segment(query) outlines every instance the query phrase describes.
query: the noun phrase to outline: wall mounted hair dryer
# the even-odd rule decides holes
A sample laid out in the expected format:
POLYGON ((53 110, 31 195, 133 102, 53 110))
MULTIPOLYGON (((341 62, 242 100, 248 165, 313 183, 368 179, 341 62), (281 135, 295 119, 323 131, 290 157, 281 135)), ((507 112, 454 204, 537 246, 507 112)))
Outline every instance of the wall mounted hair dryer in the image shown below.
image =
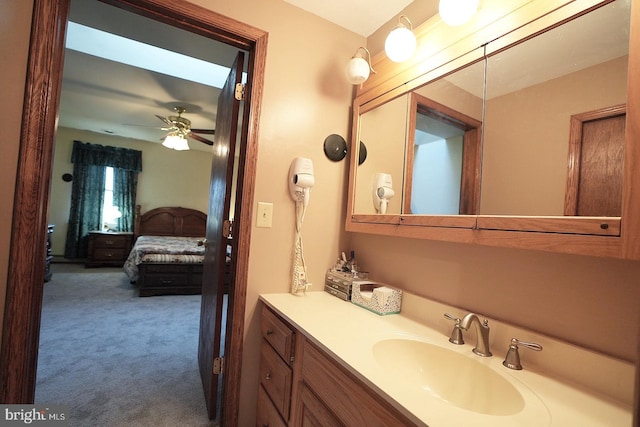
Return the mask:
POLYGON ((375 173, 372 188, 372 194, 374 207, 377 213, 385 214, 386 212, 389 200, 395 195, 395 193, 392 187, 392 178, 390 174, 386 173, 375 173))
POLYGON ((294 201, 302 201, 305 208, 308 205, 310 196, 310 189, 315 183, 312 161, 309 158, 297 157, 292 162, 289 171, 289 175, 288 182, 290 195, 294 201))

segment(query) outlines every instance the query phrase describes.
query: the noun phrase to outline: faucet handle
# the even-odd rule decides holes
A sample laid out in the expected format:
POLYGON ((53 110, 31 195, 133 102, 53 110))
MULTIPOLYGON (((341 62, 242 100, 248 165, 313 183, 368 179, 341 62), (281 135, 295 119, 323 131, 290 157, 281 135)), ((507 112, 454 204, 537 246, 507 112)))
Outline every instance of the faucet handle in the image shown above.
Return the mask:
POLYGON ((463 345, 464 341, 462 333, 462 330, 460 326, 461 319, 455 317, 448 313, 444 313, 444 317, 455 322, 455 324, 448 342, 458 345, 463 345))
POLYGON ((503 363, 505 367, 516 370, 521 370, 522 366, 520 362, 520 358, 518 349, 518 345, 528 348, 535 351, 540 351, 544 348, 540 344, 528 342, 521 341, 515 338, 512 338, 507 354, 503 363))

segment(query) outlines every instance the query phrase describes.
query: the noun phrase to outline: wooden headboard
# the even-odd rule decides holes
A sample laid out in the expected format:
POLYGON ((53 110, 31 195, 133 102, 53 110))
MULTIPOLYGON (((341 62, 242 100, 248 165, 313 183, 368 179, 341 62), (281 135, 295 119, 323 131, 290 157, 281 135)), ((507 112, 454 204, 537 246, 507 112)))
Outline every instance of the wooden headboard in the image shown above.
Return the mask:
POLYGON ((136 205, 135 214, 134 239, 141 235, 170 236, 204 237, 206 233, 207 214, 194 209, 178 207, 162 207, 153 209, 143 214, 140 213, 140 205, 136 205))

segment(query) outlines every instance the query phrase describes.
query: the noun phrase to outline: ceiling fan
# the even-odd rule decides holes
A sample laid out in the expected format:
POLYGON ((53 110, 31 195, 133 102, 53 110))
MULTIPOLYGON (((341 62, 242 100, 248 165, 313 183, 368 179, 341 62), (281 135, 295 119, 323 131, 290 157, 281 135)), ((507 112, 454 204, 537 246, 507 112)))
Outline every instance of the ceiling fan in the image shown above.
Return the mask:
POLYGON ((186 112, 186 108, 181 106, 176 106, 173 110, 177 112, 177 116, 169 116, 165 117, 158 115, 155 116, 169 127, 161 129, 169 132, 168 136, 176 136, 184 138, 189 137, 195 140, 212 146, 214 142, 197 134, 207 134, 211 135, 215 134, 215 130, 211 129, 195 129, 191 128, 191 121, 181 115, 186 112))

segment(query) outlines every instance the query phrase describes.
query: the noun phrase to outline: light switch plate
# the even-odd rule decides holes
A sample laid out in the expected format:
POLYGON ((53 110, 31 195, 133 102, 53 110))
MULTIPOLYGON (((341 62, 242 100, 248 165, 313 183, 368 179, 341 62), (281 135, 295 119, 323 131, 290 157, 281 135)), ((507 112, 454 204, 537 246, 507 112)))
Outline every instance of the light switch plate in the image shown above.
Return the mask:
POLYGON ((273 205, 272 203, 262 202, 258 202, 257 210, 256 227, 265 228, 272 228, 273 205))

